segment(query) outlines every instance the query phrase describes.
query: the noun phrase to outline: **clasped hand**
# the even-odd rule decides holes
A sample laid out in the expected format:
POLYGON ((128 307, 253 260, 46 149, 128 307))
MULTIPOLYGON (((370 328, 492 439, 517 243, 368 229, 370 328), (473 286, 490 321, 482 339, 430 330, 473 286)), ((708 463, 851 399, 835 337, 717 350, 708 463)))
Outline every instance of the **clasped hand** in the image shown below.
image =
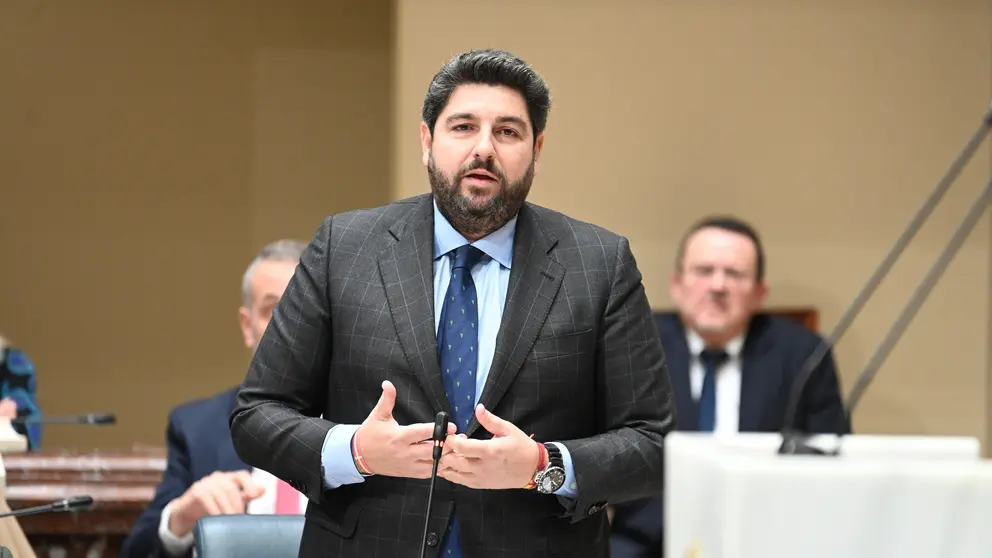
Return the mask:
MULTIPOLYGON (((448 435, 439 464, 437 475, 452 482, 474 489, 505 489, 522 488, 532 480, 540 459, 539 445, 510 422, 502 420, 479 404, 476 409, 476 416, 481 426, 494 436, 489 440, 468 439, 464 434, 455 434, 455 426, 449 422, 448 435)), ((396 395, 395 387, 386 380, 382 385, 383 392, 375 407, 355 434, 356 452, 374 475, 424 479, 430 478, 433 465, 433 423, 422 423, 400 426, 393 417, 396 395)))
POLYGON ((476 407, 476 416, 481 426, 494 436, 489 440, 470 439, 464 433, 449 437, 445 445, 446 452, 440 460, 438 475, 450 481, 473 489, 507 489, 522 488, 533 480, 540 458, 540 449, 538 444, 514 425, 490 412, 481 404, 476 407))

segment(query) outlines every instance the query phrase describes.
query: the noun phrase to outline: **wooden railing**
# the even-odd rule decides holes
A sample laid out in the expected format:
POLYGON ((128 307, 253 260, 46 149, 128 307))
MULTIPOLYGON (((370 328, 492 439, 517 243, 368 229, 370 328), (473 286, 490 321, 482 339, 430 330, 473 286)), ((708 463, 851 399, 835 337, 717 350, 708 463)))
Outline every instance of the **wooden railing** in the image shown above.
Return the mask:
POLYGON ((165 469, 165 455, 163 450, 148 449, 131 452, 106 452, 76 453, 48 451, 4 455, 7 477, 7 502, 12 509, 41 505, 79 495, 88 495, 94 499, 94 505, 89 509, 76 512, 52 513, 23 517, 19 521, 38 557, 61 556, 68 558, 117 557, 123 540, 138 517, 150 501, 165 469))

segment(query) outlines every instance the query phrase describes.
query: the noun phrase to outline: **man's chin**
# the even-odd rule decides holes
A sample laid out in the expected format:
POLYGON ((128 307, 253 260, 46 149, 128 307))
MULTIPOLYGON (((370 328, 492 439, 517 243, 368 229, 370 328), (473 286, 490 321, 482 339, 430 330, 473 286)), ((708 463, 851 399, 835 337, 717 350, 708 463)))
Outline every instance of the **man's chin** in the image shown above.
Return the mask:
POLYGON ((484 203, 487 203, 501 192, 501 187, 497 182, 491 185, 463 184, 459 191, 464 198, 473 202, 477 200, 483 200, 484 203))
POLYGON ((695 324, 695 328, 700 335, 710 335, 719 336, 725 334, 729 329, 729 324, 722 322, 717 322, 697 321, 695 324))
POLYGON ((492 211, 494 204, 495 194, 486 194, 480 195, 477 193, 466 193, 461 194, 463 206, 470 214, 477 215, 485 215, 492 211))

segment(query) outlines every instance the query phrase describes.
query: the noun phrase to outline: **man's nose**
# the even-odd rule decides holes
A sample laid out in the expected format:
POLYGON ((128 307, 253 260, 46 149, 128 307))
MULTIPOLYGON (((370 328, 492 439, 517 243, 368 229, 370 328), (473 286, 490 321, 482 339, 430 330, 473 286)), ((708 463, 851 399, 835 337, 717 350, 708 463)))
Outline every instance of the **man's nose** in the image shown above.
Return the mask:
POLYGON ((488 160, 493 158, 495 154, 494 144, 493 144, 491 131, 484 128, 480 134, 478 140, 473 149, 473 156, 484 160, 488 160))
POLYGON ((717 270, 712 274, 710 282, 710 288, 714 291, 721 292, 721 293, 725 291, 727 286, 727 279, 726 274, 722 271, 717 270))

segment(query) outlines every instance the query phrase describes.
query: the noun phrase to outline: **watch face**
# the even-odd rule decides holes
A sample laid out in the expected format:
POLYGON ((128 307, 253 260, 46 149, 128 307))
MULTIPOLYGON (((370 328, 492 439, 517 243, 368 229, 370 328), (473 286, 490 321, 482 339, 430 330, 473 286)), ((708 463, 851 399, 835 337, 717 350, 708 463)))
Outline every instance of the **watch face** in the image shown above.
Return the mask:
POLYGON ((538 482, 538 488, 540 492, 549 494, 559 490, 564 483, 565 479, 565 473, 563 469, 555 467, 545 471, 538 482))

